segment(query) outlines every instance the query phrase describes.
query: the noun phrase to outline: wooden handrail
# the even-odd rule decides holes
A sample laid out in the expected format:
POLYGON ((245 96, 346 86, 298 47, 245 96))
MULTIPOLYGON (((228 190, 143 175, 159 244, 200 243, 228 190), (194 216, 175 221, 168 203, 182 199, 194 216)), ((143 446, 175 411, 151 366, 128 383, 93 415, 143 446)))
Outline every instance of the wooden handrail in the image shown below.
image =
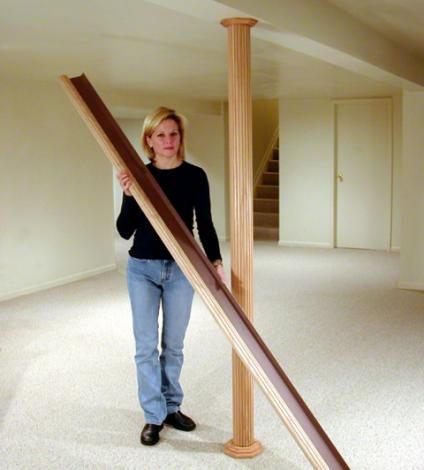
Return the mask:
POLYGON ((127 171, 134 181, 131 190, 133 196, 184 273, 210 310, 219 325, 228 338, 240 358, 252 374, 314 468, 336 470, 349 468, 345 461, 311 412, 229 290, 221 281, 213 267, 133 147, 85 75, 72 78, 62 75, 60 79, 70 99, 111 162, 117 169, 127 171))

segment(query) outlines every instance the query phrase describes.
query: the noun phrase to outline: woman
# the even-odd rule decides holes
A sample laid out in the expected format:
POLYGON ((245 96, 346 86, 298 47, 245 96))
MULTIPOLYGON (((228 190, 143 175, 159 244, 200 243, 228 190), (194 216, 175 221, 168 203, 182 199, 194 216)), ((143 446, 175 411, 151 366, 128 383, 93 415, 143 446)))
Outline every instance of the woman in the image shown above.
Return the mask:
MULTIPOLYGON (((192 431, 196 426, 193 420, 180 411, 183 393, 179 380, 183 361, 183 351, 184 339, 189 320, 193 295, 193 289, 131 195, 131 178, 123 171, 118 177, 124 193, 121 211, 117 221, 117 230, 123 238, 128 239, 134 234, 134 241, 129 253, 127 280, 131 304, 136 348, 135 360, 137 369, 138 391, 139 401, 144 413, 146 423, 141 433, 141 444, 154 446, 159 440, 159 434, 165 423, 183 431, 192 431), (163 324, 160 342, 161 350, 159 355, 159 335, 158 320, 160 304, 162 306, 163 324)), ((193 213, 195 213, 200 240, 207 256, 216 268, 220 278, 225 281, 219 244, 211 216, 208 178, 202 169, 186 162, 184 140, 185 132, 183 118, 172 109, 160 107, 147 116, 144 122, 141 139, 143 149, 151 161, 147 167, 179 214, 189 230, 193 231, 193 213)))

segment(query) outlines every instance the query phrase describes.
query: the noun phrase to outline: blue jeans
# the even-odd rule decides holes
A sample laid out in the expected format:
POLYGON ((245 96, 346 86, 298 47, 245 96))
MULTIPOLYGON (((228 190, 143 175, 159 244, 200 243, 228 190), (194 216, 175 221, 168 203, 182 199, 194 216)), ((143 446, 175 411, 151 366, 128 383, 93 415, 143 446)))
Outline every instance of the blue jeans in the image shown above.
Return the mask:
POLYGON ((183 393, 179 380, 183 362, 184 339, 190 316, 193 294, 193 289, 175 261, 167 260, 157 260, 137 259, 130 256, 127 268, 127 280, 132 310, 133 328, 136 346, 135 360, 137 369, 138 395, 139 401, 144 413, 146 423, 155 424, 161 424, 168 414, 179 410, 183 397, 183 393), (161 352, 159 356, 159 313, 160 305, 162 305, 162 317, 161 352))

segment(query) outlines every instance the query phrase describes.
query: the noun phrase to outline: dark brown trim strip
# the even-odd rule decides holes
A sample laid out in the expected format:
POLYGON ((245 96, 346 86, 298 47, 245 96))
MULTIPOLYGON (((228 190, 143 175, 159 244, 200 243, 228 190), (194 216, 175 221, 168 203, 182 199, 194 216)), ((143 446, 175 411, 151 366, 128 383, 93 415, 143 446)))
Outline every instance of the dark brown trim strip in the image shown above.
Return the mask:
MULTIPOLYGON (((177 241, 181 249, 186 255, 213 296, 258 363, 322 458, 330 470, 350 468, 346 463, 322 428, 272 354, 225 285, 220 280, 210 263, 144 164, 85 75, 69 79, 65 77, 61 78, 66 86, 73 85, 73 93, 77 93, 115 149, 122 162, 122 167, 126 168, 143 191, 177 241)), ((249 364, 245 365, 250 369, 249 364)))

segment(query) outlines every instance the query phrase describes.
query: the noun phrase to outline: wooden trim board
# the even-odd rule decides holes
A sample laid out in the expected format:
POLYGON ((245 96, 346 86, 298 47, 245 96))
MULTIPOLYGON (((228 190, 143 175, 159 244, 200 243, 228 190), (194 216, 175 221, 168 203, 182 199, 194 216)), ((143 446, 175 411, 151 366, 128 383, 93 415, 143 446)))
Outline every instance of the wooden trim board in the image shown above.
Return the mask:
POLYGON ((210 310, 215 319, 231 343, 233 348, 256 380, 313 467, 317 469, 348 469, 348 466, 290 381, 228 289, 220 280, 215 270, 150 173, 135 150, 106 107, 85 75, 72 78, 61 76, 60 80, 73 104, 112 163, 119 170, 126 170, 131 176, 134 182, 131 189, 133 196, 184 273, 210 310))

